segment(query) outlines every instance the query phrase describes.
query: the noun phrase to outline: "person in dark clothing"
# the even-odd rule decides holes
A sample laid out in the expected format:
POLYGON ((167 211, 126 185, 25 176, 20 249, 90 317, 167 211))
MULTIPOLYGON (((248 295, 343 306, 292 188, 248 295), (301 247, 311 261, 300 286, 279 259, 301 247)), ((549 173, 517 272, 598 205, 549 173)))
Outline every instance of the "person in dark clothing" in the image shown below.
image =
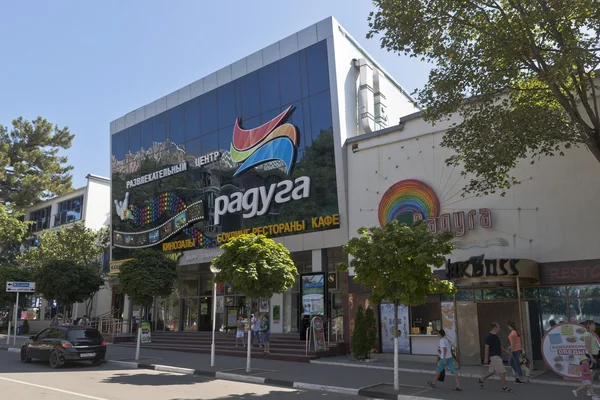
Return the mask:
POLYGON ((489 334, 487 336, 485 342, 485 350, 484 365, 489 364, 489 374, 479 379, 479 384, 483 389, 483 382, 495 374, 495 373, 499 373, 502 391, 507 392, 513 391, 506 385, 505 375, 506 371, 501 357, 503 351, 506 352, 508 351, 502 347, 500 339, 497 334, 500 330, 500 325, 497 323, 492 323, 489 334))

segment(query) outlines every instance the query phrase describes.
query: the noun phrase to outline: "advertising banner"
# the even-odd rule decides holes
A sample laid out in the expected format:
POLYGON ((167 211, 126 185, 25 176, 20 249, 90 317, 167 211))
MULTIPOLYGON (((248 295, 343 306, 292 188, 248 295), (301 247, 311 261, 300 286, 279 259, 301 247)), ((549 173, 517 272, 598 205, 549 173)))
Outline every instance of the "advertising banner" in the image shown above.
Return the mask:
MULTIPOLYGON (((554 326, 547 331, 542 341, 542 353, 544 360, 550 369, 559 375, 566 379, 576 380, 581 379, 580 362, 581 357, 586 355, 586 351, 584 337, 586 330, 584 326, 573 323, 563 323, 554 326)), ((592 332, 592 340, 600 341, 598 336, 592 332)))
POLYGON ((457 346, 456 333, 456 329, 455 308, 453 302, 441 302, 442 314, 442 327, 446 334, 446 338, 450 340, 451 344, 456 347, 457 346))
POLYGON ((302 299, 303 315, 312 315, 316 314, 323 315, 325 314, 325 293, 324 274, 320 273, 321 274, 302 275, 302 299))
POLYGON ((326 349, 324 326, 323 322, 321 318, 317 316, 313 318, 312 324, 313 328, 313 335, 314 341, 315 351, 325 351, 326 349))
MULTIPOLYGON (((381 321, 381 331, 382 351, 385 353, 393 353, 394 349, 394 304, 385 303, 380 305, 381 321)), ((403 305, 399 305, 398 310, 398 329, 400 333, 398 340, 398 352, 401 354, 410 354, 410 343, 409 336, 410 332, 409 325, 408 307, 403 305)))
POLYGON ((143 321, 140 326, 141 330, 141 343, 143 344, 147 344, 152 342, 151 337, 151 326, 150 321, 143 321))

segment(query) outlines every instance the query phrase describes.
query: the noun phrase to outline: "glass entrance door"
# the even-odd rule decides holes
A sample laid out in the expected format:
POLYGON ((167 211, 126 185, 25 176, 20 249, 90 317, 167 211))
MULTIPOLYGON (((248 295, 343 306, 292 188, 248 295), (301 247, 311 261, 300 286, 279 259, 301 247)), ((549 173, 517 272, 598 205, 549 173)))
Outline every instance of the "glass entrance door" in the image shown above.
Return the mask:
POLYGON ((199 325, 198 330, 203 331, 212 331, 212 297, 204 297, 200 299, 200 306, 199 325))
POLYGON ((199 312, 199 302, 198 298, 186 298, 182 300, 182 331, 197 331, 199 327, 199 322, 198 318, 199 312))

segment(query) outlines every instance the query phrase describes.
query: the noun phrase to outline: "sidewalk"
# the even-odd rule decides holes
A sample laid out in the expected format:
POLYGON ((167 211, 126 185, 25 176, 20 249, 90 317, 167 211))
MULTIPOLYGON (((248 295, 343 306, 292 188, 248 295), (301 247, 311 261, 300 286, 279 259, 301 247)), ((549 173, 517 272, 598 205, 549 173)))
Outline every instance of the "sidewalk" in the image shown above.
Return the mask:
MULTIPOLYGON (((139 361, 135 361, 135 348, 113 345, 107 347, 107 361, 124 366, 201 376, 212 378, 314 390, 352 395, 362 395, 370 398, 411 400, 438 399, 456 400, 465 399, 478 399, 485 393, 486 400, 505 400, 507 394, 500 391, 500 382, 492 380, 486 381, 483 393, 473 374, 477 379, 481 373, 481 367, 465 367, 459 371, 464 392, 452 392, 454 380, 452 376, 448 375, 445 382, 439 384, 437 389, 430 389, 426 384, 433 379, 434 364, 425 362, 419 363, 402 362, 400 376, 401 391, 393 394, 389 384, 393 383, 393 373, 391 369, 391 360, 383 359, 367 365, 354 361, 349 357, 340 357, 321 359, 311 363, 303 363, 258 359, 252 359, 252 374, 245 374, 246 358, 219 356, 215 358, 216 368, 210 368, 210 355, 146 349, 142 347, 139 361)), ((508 383, 519 399, 542 398, 546 400, 563 399, 567 396, 573 396, 570 392, 576 383, 554 379, 543 379, 544 374, 535 377, 530 384, 515 385, 511 375, 507 373, 508 383)))

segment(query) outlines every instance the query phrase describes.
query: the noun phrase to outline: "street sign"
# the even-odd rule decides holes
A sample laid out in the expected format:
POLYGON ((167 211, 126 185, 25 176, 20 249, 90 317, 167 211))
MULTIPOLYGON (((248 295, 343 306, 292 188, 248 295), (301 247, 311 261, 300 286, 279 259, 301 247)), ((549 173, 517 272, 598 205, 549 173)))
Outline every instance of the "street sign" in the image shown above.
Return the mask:
POLYGON ((11 292, 15 293, 19 292, 34 293, 35 291, 36 286, 35 282, 7 282, 6 285, 6 292, 11 292))

